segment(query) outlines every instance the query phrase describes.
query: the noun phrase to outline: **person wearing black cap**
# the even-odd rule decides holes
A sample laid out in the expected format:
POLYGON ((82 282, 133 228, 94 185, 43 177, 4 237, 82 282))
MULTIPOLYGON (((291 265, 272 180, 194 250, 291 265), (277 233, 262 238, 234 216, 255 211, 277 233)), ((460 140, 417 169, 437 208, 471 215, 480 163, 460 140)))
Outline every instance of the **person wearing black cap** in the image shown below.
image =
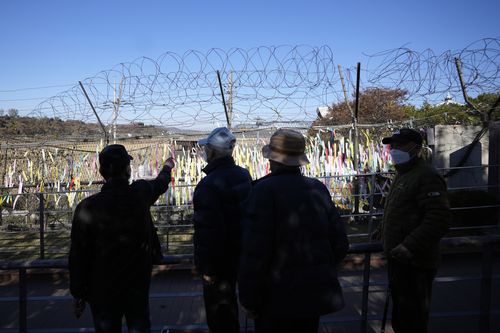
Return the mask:
POLYGON ((240 227, 241 211, 240 204, 247 196, 251 188, 251 176, 247 170, 236 165, 232 156, 236 141, 235 137, 227 127, 220 127, 213 130, 209 135, 198 142, 203 149, 205 158, 208 163, 202 170, 207 174, 197 185, 193 196, 194 216, 194 252, 195 266, 203 281, 204 302, 206 313, 207 323, 211 333, 236 333, 240 331, 238 308, 236 293, 236 282, 238 263, 240 251, 240 227))
POLYGON ((280 129, 273 134, 268 145, 264 146, 262 150, 263 156, 270 160, 271 173, 256 181, 246 202, 242 224, 241 258, 238 282, 240 303, 255 320, 255 333, 318 333, 320 316, 343 309, 344 303, 341 287, 337 278, 337 267, 345 257, 348 249, 348 242, 343 222, 326 186, 317 179, 302 176, 300 167, 309 163, 305 150, 305 140, 302 134, 292 130, 280 129))
POLYGON ((149 289, 153 258, 152 239, 154 234, 150 213, 150 208, 162 193, 166 191, 171 178, 171 170, 175 165, 172 158, 168 159, 154 180, 139 180, 129 184, 131 173, 130 163, 131 157, 123 145, 114 144, 106 147, 99 154, 99 170, 105 181, 100 192, 81 201, 74 212, 71 233, 71 244, 69 257, 70 291, 74 298, 75 314, 78 318, 82 314, 86 302, 90 304, 96 332, 121 332, 122 318, 125 317, 129 332, 141 333, 150 331, 149 304, 149 289))
POLYGON ((446 184, 443 178, 431 165, 421 158, 423 140, 419 132, 408 128, 402 128, 391 136, 383 139, 381 143, 390 145, 390 155, 397 171, 386 200, 382 222, 372 236, 373 239, 381 239, 388 264, 389 286, 391 291, 393 305, 392 326, 395 333, 408 332, 423 333, 427 332, 427 327, 432 285, 438 265, 440 239, 447 233, 451 217, 446 184))

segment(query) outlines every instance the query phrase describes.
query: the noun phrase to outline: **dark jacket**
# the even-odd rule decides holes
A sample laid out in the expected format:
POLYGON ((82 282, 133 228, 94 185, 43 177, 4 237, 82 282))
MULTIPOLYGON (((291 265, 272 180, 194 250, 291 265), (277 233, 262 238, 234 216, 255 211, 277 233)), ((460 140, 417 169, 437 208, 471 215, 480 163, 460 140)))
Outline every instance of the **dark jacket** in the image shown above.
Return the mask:
POLYGON ((391 185, 384 209, 384 214, 382 224, 382 239, 385 253, 388 257, 392 249, 402 243, 414 255, 410 262, 414 266, 425 268, 434 268, 438 265, 439 253, 439 240, 448 232, 451 216, 446 185, 440 174, 430 165, 421 159, 417 158, 407 163, 396 166, 397 174, 391 185))
POLYGON ((197 270, 200 274, 235 280, 239 257, 240 239, 241 202, 246 198, 251 188, 251 177, 247 170, 236 165, 231 156, 216 159, 210 162, 203 170, 207 175, 197 185, 193 196, 194 212, 194 247, 195 263, 197 270))
POLYGON ((152 266, 151 259, 151 251, 149 247, 149 236, 151 225, 148 220, 150 216, 150 207, 167 188, 170 181, 170 169, 165 167, 153 181, 139 180, 129 185, 127 179, 115 179, 108 182, 103 185, 100 192, 85 199, 79 203, 74 213, 71 232, 71 245, 69 257, 70 289, 72 296, 91 302, 105 302, 132 291, 144 293, 148 293, 152 266))
POLYGON ((327 189, 319 180, 302 176, 298 168, 282 168, 259 180, 254 186, 245 204, 243 223, 242 251, 238 281, 240 302, 243 306, 260 314, 275 316, 317 316, 339 310, 345 305, 337 276, 337 265, 345 258, 348 248, 348 241, 343 223, 327 189))

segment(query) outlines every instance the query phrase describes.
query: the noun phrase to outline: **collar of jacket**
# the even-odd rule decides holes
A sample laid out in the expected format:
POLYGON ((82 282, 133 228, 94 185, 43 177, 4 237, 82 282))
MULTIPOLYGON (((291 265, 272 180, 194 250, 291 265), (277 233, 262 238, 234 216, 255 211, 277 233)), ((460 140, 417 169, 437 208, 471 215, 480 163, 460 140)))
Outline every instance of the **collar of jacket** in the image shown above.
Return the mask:
POLYGON ((114 188, 127 186, 129 185, 129 181, 127 179, 123 178, 119 178, 115 179, 112 179, 108 181, 102 186, 101 191, 106 191, 114 188))
POLYGON ((207 174, 218 168, 235 164, 234 160, 232 156, 224 156, 211 161, 202 169, 203 172, 207 174))
POLYGON ((271 176, 275 176, 283 174, 301 174, 301 172, 300 167, 296 166, 290 167, 292 166, 281 166, 277 168, 277 169, 270 173, 271 176))
POLYGON ((301 174, 301 172, 300 167, 288 167, 284 166, 279 168, 263 177, 253 181, 251 185, 255 185, 259 182, 270 177, 277 176, 285 174, 301 174))
POLYGON ((416 157, 407 162, 399 165, 395 165, 395 167, 396 171, 400 174, 403 174, 409 171, 418 165, 419 165, 425 161, 422 158, 416 157))

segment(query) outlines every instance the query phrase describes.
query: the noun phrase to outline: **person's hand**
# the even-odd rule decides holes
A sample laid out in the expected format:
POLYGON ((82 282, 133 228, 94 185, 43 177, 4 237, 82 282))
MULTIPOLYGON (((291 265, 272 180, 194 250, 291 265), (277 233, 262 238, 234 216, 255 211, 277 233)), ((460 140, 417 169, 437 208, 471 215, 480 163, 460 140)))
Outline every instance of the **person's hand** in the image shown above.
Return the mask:
POLYGON ((175 161, 173 157, 169 157, 165 162, 165 166, 166 166, 171 169, 173 169, 175 166, 175 161))
POLYGON ((410 259, 413 257, 412 253, 402 244, 400 244, 394 248, 390 251, 391 258, 398 259, 406 259, 404 260, 410 259))
POLYGON ((258 316, 256 311, 252 310, 250 310, 246 308, 242 305, 240 304, 241 307, 245 313, 248 318, 252 319, 256 319, 258 316))
POLYGON ((82 299, 74 299, 73 302, 73 306, 74 314, 77 319, 80 318, 83 313, 85 309, 86 305, 85 301, 82 299))
POLYGON ((209 285, 213 285, 217 280, 217 277, 213 276, 205 275, 202 276, 204 282, 209 285))

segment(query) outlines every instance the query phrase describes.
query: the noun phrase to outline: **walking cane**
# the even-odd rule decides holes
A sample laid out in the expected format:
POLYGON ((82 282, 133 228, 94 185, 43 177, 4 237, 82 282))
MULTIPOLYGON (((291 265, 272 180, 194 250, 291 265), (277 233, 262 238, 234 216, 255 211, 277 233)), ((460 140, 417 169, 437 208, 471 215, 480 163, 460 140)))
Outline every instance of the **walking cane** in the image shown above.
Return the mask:
POLYGON ((389 304, 390 301, 391 289, 389 284, 387 287, 386 293, 386 297, 385 301, 384 308, 383 316, 381 326, 381 333, 385 333, 385 328, 387 319, 389 304))

